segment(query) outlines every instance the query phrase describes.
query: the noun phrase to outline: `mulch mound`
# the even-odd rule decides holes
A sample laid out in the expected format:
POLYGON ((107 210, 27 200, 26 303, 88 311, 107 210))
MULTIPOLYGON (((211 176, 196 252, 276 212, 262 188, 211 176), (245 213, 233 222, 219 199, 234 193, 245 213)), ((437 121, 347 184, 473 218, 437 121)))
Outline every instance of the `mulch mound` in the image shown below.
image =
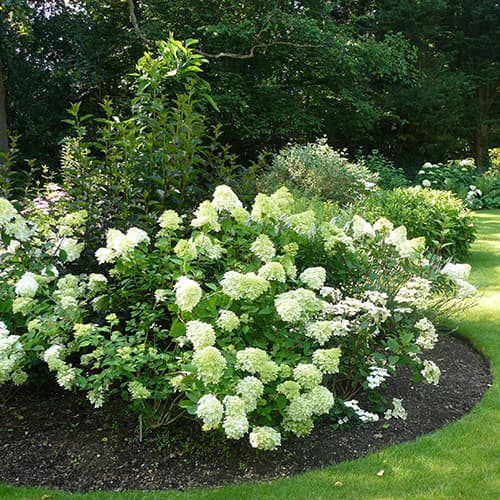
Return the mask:
POLYGON ((363 456, 378 449, 415 438, 460 418, 477 404, 491 383, 492 378, 487 361, 467 343, 450 335, 442 336, 441 340, 427 357, 437 363, 442 373, 439 387, 414 383, 408 371, 403 370, 390 380, 387 395, 400 398, 408 412, 408 420, 390 420, 388 427, 386 421, 333 430, 327 420, 317 423, 312 434, 304 439, 290 438, 275 453, 252 450, 246 439, 236 442, 221 440, 216 433, 201 433, 198 424, 188 422, 167 431, 146 434, 142 442, 138 442, 137 421, 119 401, 95 411, 84 398, 53 387, 42 396, 22 390, 0 410, 0 482, 21 486, 40 486, 71 491, 140 489, 145 490, 182 489, 198 486, 217 486, 248 481, 269 480, 363 456))

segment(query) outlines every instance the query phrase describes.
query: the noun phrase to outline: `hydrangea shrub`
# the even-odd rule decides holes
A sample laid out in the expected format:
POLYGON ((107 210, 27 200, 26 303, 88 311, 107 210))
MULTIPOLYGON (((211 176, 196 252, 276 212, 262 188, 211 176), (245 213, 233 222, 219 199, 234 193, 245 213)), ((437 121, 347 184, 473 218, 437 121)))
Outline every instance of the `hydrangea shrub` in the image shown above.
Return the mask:
MULTIPOLYGON (((16 364, 31 331, 44 335, 36 351, 62 387, 81 389, 96 408, 115 395, 125 398, 150 427, 167 425, 189 413, 199 419, 204 431, 220 429, 228 439, 248 438, 252 447, 273 451, 287 435, 305 436, 310 433, 318 416, 329 414, 340 424, 353 417, 365 421, 406 416, 401 400, 385 401, 380 392, 399 364, 411 365, 417 379, 437 384, 440 368, 425 359, 425 350, 432 349, 438 337, 431 317, 435 296, 444 290, 464 298, 475 291, 467 281, 467 267, 437 267, 426 258, 423 238, 408 239, 405 227, 395 227, 385 218, 372 225, 357 215, 342 229, 332 221, 317 221, 315 211, 294 212, 294 198, 285 187, 270 195, 259 194, 248 211, 228 186, 218 186, 211 200, 203 201, 190 218, 169 210, 159 216, 156 230, 149 234, 135 226, 124 231, 109 229, 105 246, 95 252, 100 272, 88 275, 63 274, 62 262, 55 262, 60 274, 53 273, 50 287, 43 289, 43 272, 35 268, 10 280, 9 294, 31 301, 31 306, 16 311, 24 320, 17 333, 0 324, 1 346, 2 380, 13 379, 16 364), (356 287, 330 283, 331 272, 312 257, 308 263, 297 258, 306 241, 322 241, 324 255, 354 255, 382 271, 399 269, 399 280, 360 281, 356 287)), ((18 216, 4 201, 0 222, 3 228, 18 216)))

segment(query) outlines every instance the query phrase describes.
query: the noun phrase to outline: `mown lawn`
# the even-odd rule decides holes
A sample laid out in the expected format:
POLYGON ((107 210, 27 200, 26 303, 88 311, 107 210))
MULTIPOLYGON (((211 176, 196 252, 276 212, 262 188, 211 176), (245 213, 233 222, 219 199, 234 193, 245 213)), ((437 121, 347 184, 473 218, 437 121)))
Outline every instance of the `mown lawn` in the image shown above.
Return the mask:
POLYGON ((0 486, 0 499, 43 499, 47 500, 66 499, 169 499, 182 498, 205 499, 334 499, 400 499, 404 498, 425 499, 500 499, 500 385, 499 381, 500 353, 500 210, 477 213, 478 238, 469 261, 473 267, 472 282, 481 286, 477 306, 467 311, 453 322, 460 332, 467 339, 490 360, 495 381, 478 406, 462 419, 414 442, 388 448, 362 459, 303 474, 295 477, 262 484, 248 484, 209 490, 191 490, 187 492, 142 492, 73 494, 37 489, 29 489, 0 486), (377 473, 382 470, 384 474, 380 477, 377 473))

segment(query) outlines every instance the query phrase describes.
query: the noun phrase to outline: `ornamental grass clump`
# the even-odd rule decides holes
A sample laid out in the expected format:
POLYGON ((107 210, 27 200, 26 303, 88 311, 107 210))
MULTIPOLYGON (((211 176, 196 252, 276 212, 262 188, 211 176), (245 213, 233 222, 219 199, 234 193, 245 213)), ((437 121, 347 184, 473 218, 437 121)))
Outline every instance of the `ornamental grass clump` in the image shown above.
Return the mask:
MULTIPOLYGON (((156 230, 148 233, 134 227, 123 230, 108 229, 105 246, 96 251, 96 273, 71 275, 53 244, 47 251, 24 261, 12 260, 13 252, 4 246, 0 249, 1 271, 7 278, 2 286, 3 299, 10 298, 0 320, 0 372, 4 385, 23 382, 32 366, 43 361, 62 388, 81 390, 96 409, 117 396, 124 398, 150 428, 163 426, 190 415, 198 419, 204 431, 218 429, 229 439, 247 438, 253 448, 275 450, 288 435, 305 436, 311 432, 316 418, 329 414, 336 425, 355 418, 363 422, 406 415, 401 400, 387 401, 380 392, 399 364, 410 365, 417 379, 435 384, 439 377, 439 368, 424 358, 438 339, 433 322, 438 306, 464 293, 467 269, 427 259, 422 239, 408 240, 404 228, 394 228, 388 220, 379 220, 373 226, 359 216, 340 227, 333 221, 320 220, 314 211, 294 213, 294 199, 285 187, 269 195, 259 194, 247 211, 228 186, 218 186, 212 200, 203 201, 190 217, 169 210, 158 217, 156 230), (353 269, 362 270, 363 279, 347 278, 353 269), (322 251, 308 253, 314 246, 322 251), (16 300, 30 304, 16 306, 16 300), (325 259, 336 264, 323 265, 325 259)), ((17 213, 3 200, 0 229, 4 238, 17 213)))

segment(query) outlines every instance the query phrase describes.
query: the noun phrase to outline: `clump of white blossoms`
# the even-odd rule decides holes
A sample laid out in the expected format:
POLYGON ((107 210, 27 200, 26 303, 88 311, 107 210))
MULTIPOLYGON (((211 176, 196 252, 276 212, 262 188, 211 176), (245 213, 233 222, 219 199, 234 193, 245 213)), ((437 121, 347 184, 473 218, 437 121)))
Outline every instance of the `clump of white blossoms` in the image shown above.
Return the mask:
POLYGON ((266 426, 262 426, 260 427, 255 427, 249 435, 249 439, 250 443, 253 448, 265 450, 272 451, 281 445, 281 434, 276 430, 270 427, 266 426))
POLYGON ((137 400, 146 399, 151 397, 151 393, 139 380, 135 380, 128 383, 128 390, 131 396, 132 400, 137 400))
POLYGON ((18 213, 12 204, 8 200, 4 198, 0 198, 0 226, 4 226, 4 225, 12 220, 18 213))
POLYGON ((398 418, 403 420, 407 420, 407 412, 402 405, 402 400, 397 398, 392 398, 392 408, 388 409, 384 414, 384 419, 388 420, 392 418, 398 418))
POLYGON ((256 239, 253 243, 250 248, 251 252, 265 262, 270 262, 276 254, 276 250, 273 243, 267 235, 261 233, 256 239))
POLYGON ((205 347, 214 345, 216 338, 214 328, 209 324, 201 321, 195 320, 193 321, 188 321, 186 324, 186 336, 193 345, 195 350, 201 349, 205 347))
POLYGON ((314 290, 318 290, 323 287, 326 279, 326 270, 322 267, 311 267, 306 269, 300 274, 299 279, 310 288, 314 290))
POLYGON ((213 194, 213 198, 212 203, 213 207, 219 212, 225 210, 229 212, 242 208, 242 204, 237 195, 233 192, 231 188, 226 185, 218 185, 213 194))
POLYGON ((459 264, 447 263, 441 271, 441 274, 445 275, 457 285, 458 289, 457 298, 466 298, 474 295, 477 291, 476 287, 475 287, 468 282, 469 277, 471 269, 471 266, 468 264, 459 264))
POLYGON ((384 217, 380 217, 382 218, 377 219, 373 225, 373 229, 378 233, 388 236, 394 228, 394 226, 392 222, 386 218, 384 217))
POLYGON ((236 387, 236 392, 241 398, 245 404, 245 410, 248 412, 254 411, 256 409, 258 400, 263 394, 264 390, 264 386, 262 382, 257 378, 252 376, 247 376, 239 381, 236 387))
POLYGON ((268 262, 261 267, 258 272, 258 276, 266 280, 271 281, 277 281, 282 283, 286 282, 286 273, 285 269, 281 263, 277 262, 268 262))
POLYGON ((244 274, 234 271, 227 271, 224 275, 221 281, 222 289, 223 293, 235 300, 246 299, 253 300, 259 297, 269 289, 269 282, 263 278, 256 275, 255 273, 251 272, 244 274))
POLYGON ((201 203, 198 208, 195 212, 195 218, 191 222, 191 226, 197 228, 206 228, 207 231, 220 231, 221 227, 218 220, 218 214, 217 210, 210 201, 206 200, 201 203))
POLYGON ((353 410, 355 414, 361 421, 365 423, 370 422, 376 422, 379 420, 379 416, 377 414, 366 411, 360 408, 357 400, 344 401, 344 406, 353 410))
POLYGON ((23 273, 23 275, 15 285, 15 292, 18 297, 26 297, 31 298, 35 297, 39 287, 37 280, 35 278, 35 274, 30 272, 23 273))
POLYGON ((307 324, 306 326, 305 335, 310 338, 316 341, 319 345, 323 345, 330 339, 333 334, 334 326, 334 322, 327 320, 321 321, 315 321, 307 324))
POLYGON ((292 323, 304 320, 323 309, 323 302, 317 297, 313 291, 301 288, 283 293, 276 296, 274 302, 276 310, 283 321, 292 323))
POLYGON ((216 321, 216 325, 222 330, 226 332, 231 332, 239 328, 240 324, 240 320, 238 316, 233 312, 229 310, 221 310, 216 321))
POLYGON ((323 373, 328 374, 333 374, 338 373, 339 369, 339 365, 341 353, 341 349, 338 347, 327 349, 318 349, 313 353, 312 358, 313 362, 323 373))
POLYGON ((0 320, 0 385, 11 379, 15 385, 21 385, 27 378, 26 373, 21 370, 17 369, 19 364, 25 355, 23 347, 20 341, 20 336, 16 335, 11 335, 5 323, 0 320))
POLYGON ((206 394, 199 399, 197 404, 196 415, 203 420, 203 430, 206 431, 218 428, 222 420, 224 409, 222 404, 214 394, 206 394))
POLYGON ((173 250, 174 252, 179 258, 189 260, 194 260, 198 255, 197 249, 195 244, 189 240, 181 239, 177 243, 173 250))
POLYGON ((431 287, 431 282, 425 278, 415 277, 411 279, 404 285, 400 288, 394 299, 396 303, 409 306, 418 309, 426 309, 430 295, 431 287))
POLYGON ((435 328, 431 321, 430 322, 427 318, 423 318, 415 324, 415 328, 421 332, 415 342, 419 346, 423 349, 433 349, 438 339, 438 336, 435 328))
POLYGON ((315 231, 316 227, 316 216, 314 210, 308 210, 303 212, 287 216, 286 221, 287 225, 297 233, 308 237, 313 235, 315 231))
POLYGON ((59 240, 57 245, 58 249, 58 256, 60 256, 62 251, 64 253, 66 262, 74 262, 79 258, 84 247, 84 244, 73 238, 64 237, 59 240))
POLYGON ((249 423, 246 414, 244 401, 239 396, 226 396, 224 399, 225 415, 224 420, 222 425, 227 437, 231 439, 239 439, 247 433, 249 428, 249 423))
POLYGON ((370 372, 366 380, 369 388, 374 389, 380 386, 385 380, 385 379, 389 377, 389 373, 387 369, 376 366, 370 366, 369 368, 370 372))
POLYGON ((438 385, 440 377, 441 372, 438 366, 432 361, 428 360, 423 360, 423 368, 421 372, 422 375, 428 384, 438 385))
POLYGON ((106 247, 100 248, 95 253, 97 259, 100 264, 105 263, 112 263, 119 259, 128 257, 138 245, 144 242, 149 243, 150 239, 147 233, 139 228, 133 227, 125 233, 115 229, 109 229, 107 233, 106 242, 106 247))
POLYGON ((235 368, 253 374, 258 374, 263 382, 266 383, 273 381, 278 377, 279 371, 278 365, 270 359, 269 355, 264 350, 257 348, 249 347, 236 352, 236 360, 235 368))
POLYGON ((358 240, 363 238, 367 236, 368 237, 375 237, 375 231, 372 225, 365 220, 361 217, 355 214, 351 222, 351 227, 353 235, 354 240, 358 240))
POLYGON ((303 389, 312 389, 321 383, 323 377, 323 373, 313 364, 308 364, 300 363, 293 369, 293 373, 294 379, 303 389))
POLYGON ((205 384, 218 384, 226 368, 227 363, 224 357, 218 349, 212 346, 208 346, 194 352, 193 363, 197 371, 197 377, 205 384))
POLYGON ((180 216, 173 210, 167 210, 162 213, 158 219, 158 222, 161 228, 166 231, 175 231, 180 228, 182 224, 182 220, 180 216))
POLYGON ((182 275, 177 281, 174 287, 176 295, 176 303, 180 310, 191 312, 200 301, 202 294, 202 290, 199 284, 195 281, 182 275))

